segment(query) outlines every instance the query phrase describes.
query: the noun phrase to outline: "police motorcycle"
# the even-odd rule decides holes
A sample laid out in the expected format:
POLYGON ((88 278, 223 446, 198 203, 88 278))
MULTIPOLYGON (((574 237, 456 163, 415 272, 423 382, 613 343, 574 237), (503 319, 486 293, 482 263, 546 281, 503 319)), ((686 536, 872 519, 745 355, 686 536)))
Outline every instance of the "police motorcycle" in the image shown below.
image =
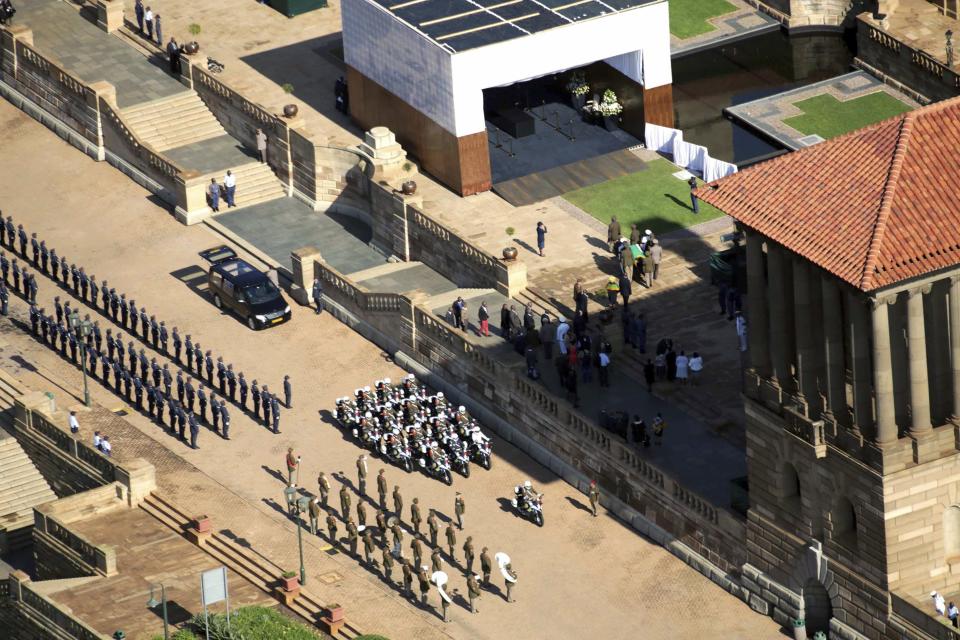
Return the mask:
POLYGON ((534 522, 537 526, 542 527, 544 523, 542 507, 543 494, 538 493, 533 490, 531 482, 528 480, 521 486, 516 486, 514 492, 514 497, 511 501, 512 506, 517 509, 518 513, 534 522))
POLYGON ((401 438, 399 430, 395 429, 392 432, 381 439, 379 450, 382 457, 391 463, 401 467, 409 474, 412 470, 413 466, 411 450, 405 439, 401 438))
POLYGON ((468 443, 468 454, 471 460, 475 461, 487 470, 491 469, 492 457, 491 443, 490 438, 481 432, 479 426, 473 426, 470 433, 470 439, 468 443))
POLYGON ((431 442, 429 446, 424 446, 420 449, 422 454, 419 460, 420 467, 430 476, 439 479, 448 485, 452 485, 452 476, 449 459, 448 455, 439 446, 437 442, 431 442))

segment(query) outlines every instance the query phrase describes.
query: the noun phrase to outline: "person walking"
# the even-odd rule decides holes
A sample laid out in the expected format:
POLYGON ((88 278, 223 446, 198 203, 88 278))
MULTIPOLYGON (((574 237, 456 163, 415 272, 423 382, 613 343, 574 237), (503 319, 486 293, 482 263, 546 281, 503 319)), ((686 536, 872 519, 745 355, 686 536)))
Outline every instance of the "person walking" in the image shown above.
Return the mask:
POLYGON ((593 516, 598 517, 598 506, 600 502, 600 492, 596 480, 591 480, 588 492, 588 496, 593 516))
POLYGON ((699 213, 699 200, 694 192, 697 188, 697 182, 696 177, 691 175, 691 177, 687 180, 690 190, 691 207, 695 215, 699 213))
POLYGON ((226 192, 226 200, 228 208, 235 208, 236 179, 231 170, 227 170, 224 179, 224 185, 226 192))
POLYGON ((621 226, 616 216, 613 216, 609 224, 608 225, 607 240, 609 250, 613 253, 614 251, 614 245, 617 243, 621 236, 621 226))
POLYGON ((219 211, 220 187, 215 178, 211 178, 210 184, 207 190, 211 209, 214 213, 219 211))
POLYGON ((267 159, 267 136, 259 127, 256 131, 256 144, 259 160, 262 163, 266 163, 267 159))
POLYGON ((316 315, 320 315, 323 310, 323 289, 321 280, 315 277, 312 288, 312 297, 315 304, 315 311, 316 315))
POLYGON ((480 334, 484 337, 489 337, 489 313, 485 301, 482 301, 478 310, 478 318, 480 329, 480 334))
POLYGON ((538 221, 536 228, 537 244, 538 252, 540 257, 544 256, 545 241, 545 237, 547 233, 547 229, 542 221, 538 221))

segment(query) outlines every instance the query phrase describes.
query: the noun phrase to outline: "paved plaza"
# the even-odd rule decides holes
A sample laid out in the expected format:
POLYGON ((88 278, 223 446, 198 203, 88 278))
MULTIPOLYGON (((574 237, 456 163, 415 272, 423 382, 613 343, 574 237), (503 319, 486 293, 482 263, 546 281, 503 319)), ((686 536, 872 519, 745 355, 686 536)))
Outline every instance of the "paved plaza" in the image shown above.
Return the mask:
MULTIPOLYGON (((318 470, 351 473, 359 449, 325 419, 335 398, 386 374, 396 379, 403 373, 378 349, 326 314, 319 317, 295 305, 293 322, 265 332, 251 333, 236 318, 218 313, 209 300, 185 275, 202 268, 197 252, 224 240, 205 226, 183 227, 136 185, 106 164, 96 164, 4 102, 0 107, 0 123, 7 134, 0 172, 17 172, 19 181, 0 185, 2 208, 64 254, 173 324, 247 373, 276 389, 285 373, 294 379, 294 409, 283 412, 280 435, 275 435, 235 411, 230 443, 203 431, 196 452, 128 408, 129 427, 112 436, 116 457, 144 456, 156 465, 161 489, 186 510, 209 513, 217 527, 235 531, 282 567, 296 565, 292 526, 278 509, 283 484, 277 477, 287 445, 303 454, 302 485, 312 491, 318 470), (59 189, 32 189, 28 186, 54 183, 59 189), (69 224, 64 223, 63 211, 70 210, 69 224)), ((386 631, 392 638, 501 638, 505 628, 517 637, 580 636, 615 637, 640 624, 649 637, 779 637, 776 623, 751 611, 663 549, 648 542, 608 515, 593 520, 585 511, 586 497, 503 442, 496 441, 493 470, 455 479, 452 490, 421 475, 388 469, 390 484, 399 484, 407 502, 415 496, 450 517, 454 490, 463 491, 468 505, 467 531, 478 545, 509 552, 520 575, 516 604, 509 605, 495 592, 486 593, 475 617, 458 605, 453 609, 454 621, 444 626, 431 606, 425 610, 405 602, 375 575, 341 552, 327 553, 324 538, 311 539, 307 545, 308 572, 315 576, 338 574, 342 579, 310 586, 321 598, 346 602, 348 614, 361 629, 386 631), (546 495, 546 526, 541 530, 514 516, 502 505, 515 483, 529 477, 546 495)), ((5 367, 28 361, 13 372, 31 386, 53 390, 61 407, 75 403, 81 381, 79 372, 11 325, 3 331, 5 367)), ((109 408, 122 406, 116 397, 94 382, 93 399, 109 408)), ((46 278, 40 278, 40 299, 48 308, 56 291, 46 278)), ((460 568, 450 568, 454 588, 464 589, 460 568)), ((14 311, 23 321, 26 309, 16 301, 14 311)))

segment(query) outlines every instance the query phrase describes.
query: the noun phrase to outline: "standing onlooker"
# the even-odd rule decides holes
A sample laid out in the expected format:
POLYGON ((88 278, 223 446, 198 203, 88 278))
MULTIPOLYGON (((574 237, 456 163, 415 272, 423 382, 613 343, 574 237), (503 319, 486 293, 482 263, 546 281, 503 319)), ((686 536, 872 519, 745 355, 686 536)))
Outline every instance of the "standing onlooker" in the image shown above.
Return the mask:
POLYGON ((664 421, 660 412, 659 411, 653 421, 653 428, 655 439, 655 444, 658 446, 662 445, 662 437, 667 423, 664 421))
POLYGON ((556 329, 547 313, 541 316, 541 325, 539 331, 540 339, 543 349, 544 360, 549 363, 553 358, 553 346, 556 340, 556 329))
POLYGON ((154 23, 153 25, 154 16, 150 6, 147 6, 144 13, 144 18, 143 18, 148 40, 153 40, 153 31, 154 23))
POLYGON ((231 170, 227 170, 224 180, 224 184, 226 191, 226 200, 229 209, 235 206, 236 179, 231 170))
POLYGON ((950 602, 946 613, 947 617, 951 620, 952 626, 955 628, 960 628, 960 611, 953 602, 950 602))
POLYGON ((79 423, 75 411, 70 411, 68 420, 69 426, 71 433, 75 434, 79 432, 79 423))
POLYGON ((652 393, 652 389, 656 378, 655 368, 654 364, 650 358, 647 358, 646 362, 643 367, 644 376, 648 393, 652 393))
POLYGON ((740 311, 736 311, 736 330, 739 341, 739 350, 742 352, 746 352, 748 347, 747 334, 747 321, 740 311))
POLYGON ((138 32, 141 36, 143 34, 144 20, 144 7, 141 0, 136 0, 135 5, 135 12, 136 20, 138 27, 138 32))
POLYGON ((316 306, 316 315, 320 315, 323 310, 323 289, 321 280, 315 277, 312 289, 312 294, 313 300, 316 306))
POLYGON ((156 38, 156 42, 159 47, 163 47, 162 36, 162 30, 161 17, 159 13, 154 16, 154 26, 156 38))
POLYGON ((0 24, 3 24, 7 26, 11 25, 13 17, 16 12, 15 8, 10 0, 3 0, 0 3, 0 24))
POLYGON ((210 201, 210 205, 213 212, 219 212, 220 186, 216 181, 215 178, 211 178, 210 184, 208 188, 208 193, 210 201))
POLYGON ((478 310, 478 318, 480 329, 480 334, 485 337, 489 337, 489 313, 484 300, 482 301, 478 310))
POLYGON ((652 258, 653 266, 652 279, 656 280, 658 276, 659 266, 662 260, 662 248, 659 243, 659 240, 653 239, 649 252, 652 258))
POLYGON ((681 350, 680 354, 676 357, 676 378, 682 384, 686 384, 688 376, 689 359, 685 354, 685 352, 681 350))
POLYGON ((609 376, 610 356, 605 350, 601 349, 599 353, 599 381, 601 387, 609 387, 609 376))
POLYGON ((93 438, 93 444, 94 448, 98 450, 102 450, 102 438, 99 430, 95 430, 93 438))
POLYGON ((932 591, 930 595, 933 601, 934 607, 937 613, 941 615, 945 615, 946 607, 945 600, 941 594, 936 591, 932 591))
POLYGON ((283 382, 283 387, 285 399, 285 405, 288 409, 292 408, 292 383, 289 375, 285 375, 283 382))
POLYGON ((259 127, 256 131, 256 145, 259 159, 261 163, 266 163, 267 155, 267 136, 259 127))
POLYGON ((700 375, 703 369, 703 359, 698 352, 694 352, 692 356, 689 360, 689 365, 690 375, 692 379, 692 383, 695 385, 699 384, 700 375))
POLYGON ((167 44, 167 52, 169 57, 170 73, 176 76, 179 76, 181 72, 181 68, 180 49, 173 36, 167 44))
POLYGON ((694 192, 697 187, 697 182, 696 177, 691 175, 688 181, 688 184, 690 188, 690 197, 693 211, 695 214, 699 213, 699 206, 698 199, 694 193, 694 192))
POLYGON ((455 329, 456 328, 466 331, 467 327, 463 320, 463 314, 465 311, 467 306, 463 298, 458 296, 458 297, 454 302, 451 309, 454 320, 455 329))
POLYGON ((614 250, 614 246, 621 236, 621 227, 616 216, 613 216, 610 223, 608 225, 608 229, 607 240, 609 249, 612 253, 614 250))
POLYGON ((537 242, 538 251, 540 256, 543 257, 544 255, 545 241, 545 236, 547 233, 547 229, 543 222, 539 221, 536 228, 537 242))
POLYGON ((112 451, 112 445, 109 440, 109 436, 103 436, 101 442, 101 450, 107 457, 111 457, 112 451))
POLYGON ((505 340, 509 342, 511 338, 511 322, 510 313, 508 305, 504 303, 501 309, 501 321, 500 323, 501 337, 505 340))

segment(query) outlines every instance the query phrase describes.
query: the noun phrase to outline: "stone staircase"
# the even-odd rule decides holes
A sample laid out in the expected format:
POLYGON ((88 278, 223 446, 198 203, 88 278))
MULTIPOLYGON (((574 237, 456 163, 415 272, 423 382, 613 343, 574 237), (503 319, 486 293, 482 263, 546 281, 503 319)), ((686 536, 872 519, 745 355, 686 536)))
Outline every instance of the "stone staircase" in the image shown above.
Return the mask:
MULTIPOLYGON (((237 208, 241 208, 280 198, 287 197, 286 188, 273 172, 268 164, 253 161, 230 169, 235 177, 237 186, 235 202, 237 208)), ((214 177, 222 185, 225 170, 208 173, 204 176, 206 181, 214 177)), ((222 213, 227 210, 225 202, 221 199, 220 205, 222 213)))
MULTIPOLYGON (((220 533, 214 533, 202 547, 204 551, 265 592, 272 595, 280 580, 282 569, 252 549, 243 546, 220 533)), ((181 534, 188 528, 192 518, 186 515, 157 494, 153 493, 141 504, 141 508, 165 525, 181 534)), ((302 588, 299 597, 292 603, 291 610, 316 625, 321 616, 325 615, 325 605, 314 595, 302 588)), ((363 633, 348 622, 334 638, 338 640, 353 640, 363 633)))
POLYGON ((169 97, 141 104, 122 110, 121 114, 128 125, 141 140, 159 152, 226 135, 224 128, 196 93, 192 91, 185 91, 169 97))

